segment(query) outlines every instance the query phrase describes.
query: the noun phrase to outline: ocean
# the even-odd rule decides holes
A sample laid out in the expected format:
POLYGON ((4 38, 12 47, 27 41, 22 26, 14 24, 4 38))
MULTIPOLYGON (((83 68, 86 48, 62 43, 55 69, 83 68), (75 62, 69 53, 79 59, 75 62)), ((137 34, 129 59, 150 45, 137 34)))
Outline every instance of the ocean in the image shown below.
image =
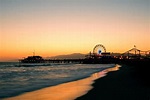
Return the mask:
POLYGON ((115 64, 59 64, 37 65, 39 66, 32 64, 34 65, 19 66, 19 63, 17 62, 0 62, 0 99, 4 98, 9 97, 15 96, 23 93, 32 91, 44 88, 44 87, 48 87, 57 85, 62 83, 69 82, 76 80, 77 80, 88 77, 92 74, 103 70, 115 66, 115 64))

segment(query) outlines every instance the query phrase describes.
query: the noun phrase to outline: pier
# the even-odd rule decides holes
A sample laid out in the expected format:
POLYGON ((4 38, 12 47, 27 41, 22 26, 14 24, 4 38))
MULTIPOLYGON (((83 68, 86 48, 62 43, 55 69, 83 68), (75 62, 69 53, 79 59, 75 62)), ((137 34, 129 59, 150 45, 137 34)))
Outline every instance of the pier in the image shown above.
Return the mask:
POLYGON ((84 59, 45 59, 44 62, 47 63, 79 63, 80 64, 84 63, 84 59))
POLYGON ((36 55, 30 56, 29 56, 26 58, 19 60, 20 62, 25 63, 68 63, 85 64, 99 64, 116 63, 133 63, 137 62, 140 63, 138 62, 146 63, 150 62, 150 50, 146 51, 143 51, 136 48, 136 46, 133 46, 135 47, 121 54, 117 55, 114 54, 109 52, 106 52, 106 48, 101 44, 96 45, 93 49, 93 52, 92 53, 90 52, 87 56, 86 54, 85 58, 79 59, 81 58, 77 59, 66 59, 68 58, 60 59, 44 59, 40 56, 34 56, 36 55))

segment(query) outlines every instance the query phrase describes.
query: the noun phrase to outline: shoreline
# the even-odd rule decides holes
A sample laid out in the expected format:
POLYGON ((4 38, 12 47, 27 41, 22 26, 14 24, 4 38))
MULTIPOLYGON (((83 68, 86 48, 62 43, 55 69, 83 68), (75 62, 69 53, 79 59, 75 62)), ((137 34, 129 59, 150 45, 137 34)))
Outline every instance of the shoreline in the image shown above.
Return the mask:
POLYGON ((72 100, 76 99, 76 98, 86 94, 87 92, 93 88, 92 83, 93 85, 94 81, 106 75, 106 73, 111 72, 109 71, 114 71, 119 70, 120 65, 117 65, 115 66, 93 74, 89 77, 82 79, 70 82, 60 84, 55 86, 43 88, 43 89, 38 90, 30 92, 27 92, 23 94, 13 97, 7 98, 2 99, 5 100, 21 100, 19 99, 24 100, 50 100, 48 99, 57 100, 72 100))
POLYGON ((115 72, 107 73, 109 74, 105 77, 99 79, 95 81, 95 82, 93 85, 94 88, 91 90, 86 94, 74 100, 150 100, 150 82, 149 75, 150 77, 149 68, 150 70, 149 66, 150 64, 145 64, 141 63, 143 64, 125 65, 123 65, 120 69, 119 71, 115 72))

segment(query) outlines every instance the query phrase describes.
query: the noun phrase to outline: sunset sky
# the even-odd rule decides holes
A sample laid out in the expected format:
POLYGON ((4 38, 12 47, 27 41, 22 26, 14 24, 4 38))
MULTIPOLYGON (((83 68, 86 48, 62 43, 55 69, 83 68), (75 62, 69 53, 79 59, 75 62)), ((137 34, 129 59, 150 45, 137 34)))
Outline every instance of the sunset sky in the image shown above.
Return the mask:
POLYGON ((13 59, 19 59, 28 55, 32 55, 33 51, 38 55, 45 57, 65 54, 78 53, 82 53, 86 54, 92 50, 96 44, 103 44, 108 52, 124 52, 130 49, 135 45, 138 49, 145 50, 150 50, 150 0, 0 0, 0 61, 5 61, 13 59))

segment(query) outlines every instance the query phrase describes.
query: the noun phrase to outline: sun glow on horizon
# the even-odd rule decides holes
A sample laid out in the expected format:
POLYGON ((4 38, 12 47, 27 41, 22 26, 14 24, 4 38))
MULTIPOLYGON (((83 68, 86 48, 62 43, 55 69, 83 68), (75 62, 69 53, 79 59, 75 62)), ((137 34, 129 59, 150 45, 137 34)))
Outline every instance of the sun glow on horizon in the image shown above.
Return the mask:
POLYGON ((91 0, 93 1, 87 0, 86 2, 83 0, 79 1, 71 0, 73 1, 57 0, 44 1, 38 0, 31 0, 20 1, 14 0, 13 2, 8 0, 0 0, 0 47, 0 61, 3 61, 16 58, 16 59, 21 58, 25 56, 32 55, 32 52, 35 50, 37 54, 45 57, 66 54, 77 53, 81 53, 86 54, 90 52, 96 44, 103 44, 106 48, 108 52, 117 52, 121 53, 126 51, 130 49, 135 45, 141 50, 150 50, 150 37, 149 14, 149 4, 148 0, 139 1, 135 0, 119 0, 109 1, 107 0, 103 1, 91 0))

